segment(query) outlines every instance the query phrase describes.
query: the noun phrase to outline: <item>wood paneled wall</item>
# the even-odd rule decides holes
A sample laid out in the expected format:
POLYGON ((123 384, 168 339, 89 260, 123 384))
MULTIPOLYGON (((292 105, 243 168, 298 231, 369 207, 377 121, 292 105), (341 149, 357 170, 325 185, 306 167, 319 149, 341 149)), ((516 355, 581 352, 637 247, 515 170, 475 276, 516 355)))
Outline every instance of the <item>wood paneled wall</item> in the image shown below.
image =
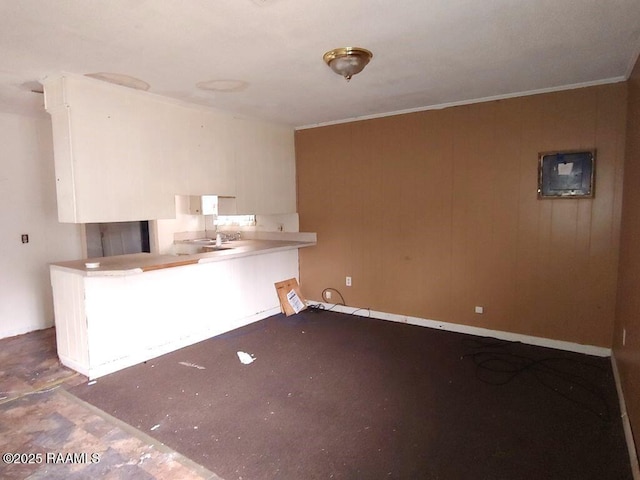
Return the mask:
POLYGON ((350 306, 605 347, 611 347, 615 308, 627 86, 622 83, 361 121, 296 131, 298 206, 301 230, 318 232, 318 246, 300 251, 300 276, 303 293, 309 299, 320 300, 324 287, 338 288, 350 306), (595 199, 537 200, 537 168, 539 151, 597 148, 595 199), (475 305, 484 306, 484 315, 474 314, 475 305), (353 286, 345 287, 346 275, 353 277, 353 286))
POLYGON ((627 135, 621 237, 621 244, 616 321, 614 337, 614 354, 619 370, 629 418, 635 435, 636 450, 640 453, 640 59, 636 65, 629 81, 629 90, 627 135), (625 342, 623 346, 623 335, 625 342))

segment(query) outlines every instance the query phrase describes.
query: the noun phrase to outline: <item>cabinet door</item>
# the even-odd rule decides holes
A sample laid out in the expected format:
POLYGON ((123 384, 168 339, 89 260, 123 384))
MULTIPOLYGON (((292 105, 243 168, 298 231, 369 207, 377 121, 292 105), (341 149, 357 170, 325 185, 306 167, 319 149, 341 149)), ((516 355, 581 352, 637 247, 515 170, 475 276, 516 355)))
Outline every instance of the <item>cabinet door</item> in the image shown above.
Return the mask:
POLYGON ((294 132, 293 128, 245 119, 236 119, 234 131, 236 168, 236 202, 238 214, 271 214, 294 213, 296 209, 294 132))
POLYGON ((204 195, 200 196, 189 196, 189 214, 194 215, 214 215, 218 213, 218 197, 214 195, 204 195))
POLYGON ((236 177, 234 161, 234 147, 232 135, 232 117, 226 116, 212 112, 193 110, 185 123, 188 127, 187 140, 189 155, 189 161, 185 163, 187 174, 188 194, 193 195, 205 195, 209 194, 231 196, 235 195, 236 189, 236 177))

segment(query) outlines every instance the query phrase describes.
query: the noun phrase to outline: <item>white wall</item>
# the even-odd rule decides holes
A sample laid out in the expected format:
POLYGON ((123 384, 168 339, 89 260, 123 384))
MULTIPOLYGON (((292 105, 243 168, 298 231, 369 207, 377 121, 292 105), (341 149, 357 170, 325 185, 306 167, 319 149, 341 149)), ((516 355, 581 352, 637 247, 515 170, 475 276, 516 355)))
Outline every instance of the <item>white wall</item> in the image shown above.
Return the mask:
POLYGON ((53 326, 53 306, 48 264, 52 262, 82 258, 81 235, 81 226, 73 224, 59 224, 57 214, 51 124, 49 117, 36 118, 0 113, 0 226, 0 337, 7 337, 53 326), (29 243, 21 244, 21 236, 24 232, 29 235, 29 243))

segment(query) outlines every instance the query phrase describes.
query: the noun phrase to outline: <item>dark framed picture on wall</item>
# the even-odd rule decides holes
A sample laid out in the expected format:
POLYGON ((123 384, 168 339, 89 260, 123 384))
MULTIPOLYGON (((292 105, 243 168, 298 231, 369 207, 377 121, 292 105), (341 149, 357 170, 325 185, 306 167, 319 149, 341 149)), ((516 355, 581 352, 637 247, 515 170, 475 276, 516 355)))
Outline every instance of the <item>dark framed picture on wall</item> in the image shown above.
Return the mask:
POLYGON ((595 160, 595 150, 586 150, 583 151, 547 152, 539 154, 538 179, 538 198, 542 199, 551 198, 561 198, 565 199, 574 198, 594 198, 595 160))

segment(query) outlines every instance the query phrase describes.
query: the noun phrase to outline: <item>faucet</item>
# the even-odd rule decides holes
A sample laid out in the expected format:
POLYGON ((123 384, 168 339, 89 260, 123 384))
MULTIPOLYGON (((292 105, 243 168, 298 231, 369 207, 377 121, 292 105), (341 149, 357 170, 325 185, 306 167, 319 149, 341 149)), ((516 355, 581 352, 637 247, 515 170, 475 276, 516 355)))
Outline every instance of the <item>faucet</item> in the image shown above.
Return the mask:
POLYGON ((227 242, 241 239, 241 232, 239 231, 234 233, 222 232, 218 233, 218 235, 220 235, 222 242, 227 242))

